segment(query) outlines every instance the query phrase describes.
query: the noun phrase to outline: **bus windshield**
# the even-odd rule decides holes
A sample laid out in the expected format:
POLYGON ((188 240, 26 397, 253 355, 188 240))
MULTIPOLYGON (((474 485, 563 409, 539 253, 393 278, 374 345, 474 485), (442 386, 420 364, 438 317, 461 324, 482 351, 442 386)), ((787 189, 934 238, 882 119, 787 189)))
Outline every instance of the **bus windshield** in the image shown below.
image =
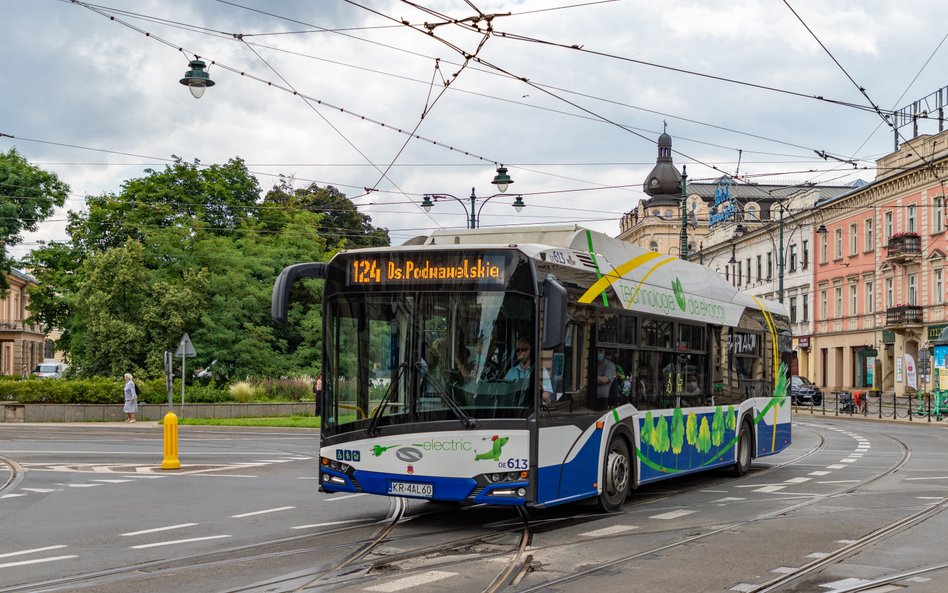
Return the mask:
POLYGON ((483 418, 525 418, 533 408, 533 366, 536 354, 531 345, 537 328, 534 298, 517 292, 488 291, 420 292, 350 292, 328 297, 326 312, 326 391, 323 402, 323 432, 335 434, 357 430, 372 432, 379 427, 417 422, 455 420, 470 427, 483 418))

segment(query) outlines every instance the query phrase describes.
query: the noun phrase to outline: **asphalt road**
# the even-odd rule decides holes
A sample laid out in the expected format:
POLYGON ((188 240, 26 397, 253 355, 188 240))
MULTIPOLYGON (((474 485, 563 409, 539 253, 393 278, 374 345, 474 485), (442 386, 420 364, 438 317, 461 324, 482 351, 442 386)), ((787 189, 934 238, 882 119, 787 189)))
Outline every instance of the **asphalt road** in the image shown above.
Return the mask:
MULTIPOLYGON (((748 477, 734 480, 715 473, 672 480, 638 490, 621 512, 602 516, 582 504, 531 513, 527 528, 511 510, 476 508, 462 510, 430 503, 368 496, 324 495, 315 491, 316 431, 182 427, 180 446, 181 471, 162 471, 162 428, 143 425, 0 425, 0 456, 24 468, 15 482, 0 491, 0 591, 286 591, 299 590, 440 592, 495 591, 847 591, 876 582, 913 592, 945 591, 948 557, 944 542, 948 485, 948 430, 945 426, 809 417, 797 421, 791 449, 756 463, 748 477)), ((0 488, 12 475, 0 462, 0 488)))

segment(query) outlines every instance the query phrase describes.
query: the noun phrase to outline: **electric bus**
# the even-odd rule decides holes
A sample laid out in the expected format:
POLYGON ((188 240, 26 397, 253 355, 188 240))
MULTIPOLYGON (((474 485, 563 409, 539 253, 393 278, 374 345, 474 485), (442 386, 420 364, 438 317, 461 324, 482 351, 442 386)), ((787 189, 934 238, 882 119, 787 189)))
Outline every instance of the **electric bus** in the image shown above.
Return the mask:
POLYGON ((319 487, 322 492, 366 493, 475 504, 546 507, 592 498, 606 511, 616 510, 639 485, 712 468, 726 468, 736 475, 746 474, 754 458, 777 454, 791 443, 791 416, 787 393, 791 338, 786 308, 737 290, 715 272, 572 224, 508 229, 438 230, 395 247, 341 251, 327 263, 301 263, 284 268, 273 286, 272 316, 285 322, 293 281, 307 277, 323 279, 323 395, 319 407, 321 415, 319 487))

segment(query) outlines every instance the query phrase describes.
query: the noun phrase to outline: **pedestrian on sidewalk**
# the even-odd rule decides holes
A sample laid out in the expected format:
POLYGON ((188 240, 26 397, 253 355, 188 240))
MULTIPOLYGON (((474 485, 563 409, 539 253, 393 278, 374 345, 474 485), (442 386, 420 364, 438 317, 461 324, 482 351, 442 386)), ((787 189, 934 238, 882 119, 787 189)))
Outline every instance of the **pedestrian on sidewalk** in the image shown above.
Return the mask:
POLYGON ((136 387, 133 381, 133 376, 129 373, 124 373, 124 379, 126 382, 124 388, 124 403, 123 412, 127 415, 125 422, 128 423, 135 423, 136 421, 135 416, 137 412, 137 392, 136 387))

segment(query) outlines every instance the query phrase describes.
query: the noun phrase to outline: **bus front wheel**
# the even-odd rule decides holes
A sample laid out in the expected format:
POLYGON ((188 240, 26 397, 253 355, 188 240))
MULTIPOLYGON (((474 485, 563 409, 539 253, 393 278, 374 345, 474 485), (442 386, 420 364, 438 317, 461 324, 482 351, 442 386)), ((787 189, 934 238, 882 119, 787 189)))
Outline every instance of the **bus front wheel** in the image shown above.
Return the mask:
POLYGON ((741 423, 740 431, 737 444, 737 451, 736 462, 731 468, 731 474, 736 477, 742 477, 748 473, 752 459, 752 449, 753 445, 750 425, 746 421, 741 423))
POLYGON ((632 478, 632 467, 628 445, 624 439, 617 435, 611 440, 604 462, 602 491, 599 497, 599 507, 606 512, 613 512, 619 509, 625 501, 629 494, 632 478))

